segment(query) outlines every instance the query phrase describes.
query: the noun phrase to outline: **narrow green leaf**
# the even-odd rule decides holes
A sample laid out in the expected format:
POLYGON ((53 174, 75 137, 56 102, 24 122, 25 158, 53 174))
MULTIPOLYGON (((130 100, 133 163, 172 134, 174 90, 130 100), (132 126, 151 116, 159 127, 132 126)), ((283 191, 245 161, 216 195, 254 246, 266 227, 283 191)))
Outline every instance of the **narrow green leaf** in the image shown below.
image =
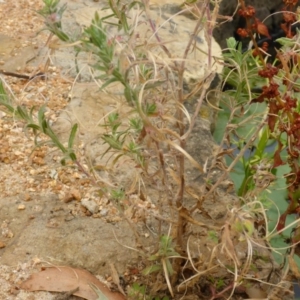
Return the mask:
POLYGON ((72 151, 69 155, 70 158, 73 162, 77 160, 76 154, 73 152, 72 151))
POLYGON ((123 146, 123 144, 118 141, 115 137, 108 135, 103 135, 101 138, 107 143, 114 149, 119 150, 121 150, 123 146))
POLYGON ((142 271, 142 274, 146 276, 147 275, 151 274, 151 273, 160 271, 162 269, 161 265, 154 265, 150 266, 146 268, 142 271))
POLYGON ((147 259, 150 261, 154 261, 159 259, 159 255, 157 254, 153 255, 152 255, 147 259))
POLYGON ((51 129, 50 126, 49 128, 45 128, 45 134, 50 137, 50 138, 55 146, 57 146, 64 154, 68 152, 67 150, 62 144, 59 140, 57 136, 55 134, 51 129))
POLYGON ((76 124, 78 123, 74 124, 70 133, 69 139, 68 142, 68 147, 71 148, 73 147, 74 142, 76 135, 77 130, 78 128, 78 124, 76 124))
POLYGON ((38 122, 41 126, 42 124, 45 119, 45 118, 44 114, 46 110, 45 106, 43 106, 39 109, 38 114, 38 122))
POLYGON ((112 166, 114 166, 117 162, 119 159, 120 158, 125 155, 122 153, 120 154, 119 154, 114 158, 112 162, 112 166))
POLYGON ((104 83, 103 84, 100 88, 100 90, 102 90, 112 83, 115 82, 119 81, 115 78, 113 76, 112 78, 108 80, 104 83))
POLYGON ((172 265, 169 259, 165 259, 165 261, 167 269, 169 275, 172 275, 174 272, 172 265))
POLYGON ((36 124, 28 124, 24 127, 27 128, 31 128, 38 131, 41 131, 41 128, 36 124))
POLYGON ((7 108, 10 113, 16 113, 16 112, 15 108, 7 103, 2 101, 1 99, 0 101, 0 105, 2 105, 7 108))
POLYGON ((17 109, 17 111, 19 115, 22 119, 26 121, 30 121, 30 118, 27 112, 26 108, 24 108, 20 106, 18 106, 17 109))

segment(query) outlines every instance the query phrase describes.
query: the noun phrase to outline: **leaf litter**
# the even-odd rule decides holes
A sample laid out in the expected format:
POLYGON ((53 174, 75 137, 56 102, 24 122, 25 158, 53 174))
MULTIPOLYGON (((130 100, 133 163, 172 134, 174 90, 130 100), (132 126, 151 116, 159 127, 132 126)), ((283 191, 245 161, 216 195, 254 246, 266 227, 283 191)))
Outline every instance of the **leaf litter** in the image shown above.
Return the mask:
POLYGON ((49 267, 43 268, 40 272, 32 274, 29 278, 21 283, 20 288, 29 291, 41 291, 60 292, 67 293, 71 291, 73 295, 81 297, 88 300, 124 300, 126 299, 122 294, 110 291, 110 289, 93 275, 86 270, 74 268, 66 266, 58 266, 56 267, 49 267), (98 298, 99 295, 103 295, 103 297, 98 298))

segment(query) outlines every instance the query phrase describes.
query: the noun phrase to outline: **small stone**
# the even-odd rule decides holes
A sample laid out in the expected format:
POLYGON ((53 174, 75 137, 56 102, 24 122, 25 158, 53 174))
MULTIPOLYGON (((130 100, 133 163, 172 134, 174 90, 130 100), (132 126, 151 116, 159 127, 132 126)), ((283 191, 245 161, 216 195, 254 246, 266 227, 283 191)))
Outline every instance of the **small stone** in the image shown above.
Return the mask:
POLYGON ((64 201, 62 202, 68 203, 74 200, 74 198, 72 194, 71 193, 67 193, 62 200, 64 201))
POLYGON ((6 246, 6 244, 1 241, 0 242, 0 249, 7 247, 6 246))
POLYGON ((85 216, 89 216, 88 217, 92 216, 92 214, 88 209, 85 213, 85 216))
POLYGON ((18 210, 25 210, 25 205, 24 204, 20 204, 18 207, 18 210))
POLYGON ((79 190, 77 189, 72 189, 70 193, 71 193, 71 194, 74 198, 75 200, 80 201, 81 199, 81 194, 79 190))
POLYGON ((72 189, 69 193, 67 193, 63 199, 64 202, 66 203, 70 202, 74 200, 80 201, 81 199, 81 195, 80 191, 76 189, 72 189))
POLYGON ((67 222, 73 220, 75 217, 73 215, 69 215, 67 216, 66 216, 64 220, 67 222))
POLYGON ((43 87, 38 88, 38 93, 42 93, 46 88, 46 86, 41 86, 43 87))
POLYGON ((100 214, 103 218, 105 216, 108 214, 108 210, 106 209, 101 209, 100 214))
POLYGON ((73 174, 72 177, 76 179, 80 179, 82 176, 78 173, 77 172, 73 174))
POLYGON ((99 206, 95 201, 88 199, 85 198, 81 200, 81 205, 85 207, 89 212, 93 214, 98 212, 99 210, 99 206))
POLYGON ((45 164, 45 162, 43 158, 39 157, 34 157, 32 161, 36 164, 40 166, 46 165, 45 164))
POLYGON ((29 193, 25 193, 23 198, 24 202, 25 200, 26 202, 31 200, 31 197, 29 193))
POLYGON ((64 184, 67 184, 71 182, 69 176, 65 174, 61 174, 59 177, 60 181, 64 184))

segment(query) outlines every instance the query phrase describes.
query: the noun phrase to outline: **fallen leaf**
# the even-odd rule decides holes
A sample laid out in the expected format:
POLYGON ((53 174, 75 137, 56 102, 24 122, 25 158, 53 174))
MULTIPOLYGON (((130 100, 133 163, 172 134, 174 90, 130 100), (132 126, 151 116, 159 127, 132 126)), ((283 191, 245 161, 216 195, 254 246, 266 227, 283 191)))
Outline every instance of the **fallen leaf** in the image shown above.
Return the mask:
POLYGON ((109 264, 111 269, 113 282, 116 284, 120 292, 124 295, 125 295, 125 293, 123 289, 120 284, 119 275, 113 263, 111 263, 109 264))
POLYGON ((59 266, 57 267, 48 267, 41 271, 37 273, 31 275, 29 279, 21 283, 20 288, 29 291, 36 291, 41 290, 55 292, 63 292, 70 291, 74 289, 79 288, 73 295, 81 297, 88 300, 96 300, 99 298, 95 292, 90 286, 96 286, 103 294, 109 300, 127 300, 122 294, 118 293, 111 292, 105 284, 101 282, 93 275, 86 270, 73 268, 64 266, 59 266))

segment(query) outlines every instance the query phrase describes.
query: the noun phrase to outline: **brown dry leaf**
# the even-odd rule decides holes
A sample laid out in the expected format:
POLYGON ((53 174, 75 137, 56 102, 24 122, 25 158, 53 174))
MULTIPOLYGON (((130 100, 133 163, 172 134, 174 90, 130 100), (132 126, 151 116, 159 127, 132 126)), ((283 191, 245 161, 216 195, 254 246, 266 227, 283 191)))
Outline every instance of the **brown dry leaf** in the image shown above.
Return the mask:
POLYGON ((88 300, 97 300, 98 297, 91 287, 91 284, 93 284, 106 296, 108 300, 127 300, 122 294, 118 293, 111 292, 105 284, 101 282, 93 275, 86 270, 73 268, 64 266, 63 267, 59 266, 59 267, 48 267, 40 272, 35 274, 31 275, 29 279, 23 282, 20 286, 20 288, 29 291, 36 291, 40 290, 56 292, 64 292, 76 289, 79 286, 79 291, 74 292, 73 296, 74 295, 81 297, 88 300))
POLYGON ((289 255, 288 257, 289 267, 293 275, 298 279, 300 278, 300 273, 297 265, 292 255, 289 255))
POLYGON ((237 266, 240 266, 241 264, 236 253, 234 244, 232 240, 231 233, 231 225, 227 221, 223 227, 222 236, 222 245, 221 252, 222 254, 225 249, 226 254, 235 262, 237 266))
POLYGON ((113 282, 116 284, 120 292, 124 295, 125 295, 125 293, 123 289, 120 284, 119 275, 113 263, 111 263, 109 264, 111 269, 113 282))
POLYGON ((268 27, 264 24, 258 19, 256 17, 256 21, 257 31, 260 35, 263 35, 269 38, 270 40, 271 38, 271 37, 268 30, 268 27))

